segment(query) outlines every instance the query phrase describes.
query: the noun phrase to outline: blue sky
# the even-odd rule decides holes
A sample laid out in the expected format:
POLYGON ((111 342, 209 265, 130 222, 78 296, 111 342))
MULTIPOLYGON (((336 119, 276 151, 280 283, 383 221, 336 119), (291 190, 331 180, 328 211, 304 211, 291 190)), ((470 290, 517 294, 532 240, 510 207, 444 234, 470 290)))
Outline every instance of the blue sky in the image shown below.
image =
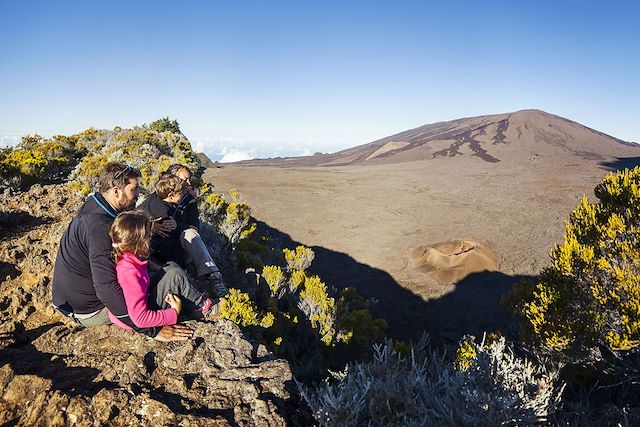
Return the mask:
POLYGON ((178 120, 195 147, 215 158, 258 157, 333 151, 361 144, 420 125, 463 117, 537 108, 572 119, 622 139, 640 142, 640 7, 631 2, 547 1, 530 2, 426 1, 290 1, 0 1, 0 144, 10 142, 18 136, 36 132, 45 135, 74 133, 89 127, 105 128, 142 124, 167 115, 178 120))

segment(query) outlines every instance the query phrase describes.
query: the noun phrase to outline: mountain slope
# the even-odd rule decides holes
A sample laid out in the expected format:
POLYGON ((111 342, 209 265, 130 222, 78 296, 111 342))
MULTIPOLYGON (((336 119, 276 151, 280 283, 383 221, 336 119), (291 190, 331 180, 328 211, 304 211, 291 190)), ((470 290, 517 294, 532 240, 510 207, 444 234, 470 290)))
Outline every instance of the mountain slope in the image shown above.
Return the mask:
POLYGON ((640 145, 620 140, 567 119, 538 110, 522 110, 517 112, 466 118, 426 125, 377 140, 373 142, 331 154, 317 154, 313 156, 239 162, 244 165, 277 166, 327 166, 394 163, 439 158, 476 158, 484 162, 495 163, 502 161, 528 161, 541 158, 551 161, 602 160, 618 157, 640 156, 640 145))

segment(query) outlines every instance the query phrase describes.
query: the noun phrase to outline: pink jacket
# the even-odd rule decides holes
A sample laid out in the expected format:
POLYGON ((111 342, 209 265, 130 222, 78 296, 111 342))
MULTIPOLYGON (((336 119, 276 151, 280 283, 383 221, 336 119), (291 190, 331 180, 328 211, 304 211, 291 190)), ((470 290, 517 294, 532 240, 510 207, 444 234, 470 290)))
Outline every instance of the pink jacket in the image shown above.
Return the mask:
MULTIPOLYGON (((147 270, 147 261, 141 260, 131 253, 125 253, 116 264, 116 269, 117 279, 123 291, 124 296, 129 316, 135 325, 141 328, 145 328, 176 324, 178 315, 175 309, 171 308, 154 311, 149 309, 147 305, 148 292, 150 284, 149 277, 147 270)), ((113 323, 125 329, 132 329, 111 314, 109 313, 110 318, 113 323)))

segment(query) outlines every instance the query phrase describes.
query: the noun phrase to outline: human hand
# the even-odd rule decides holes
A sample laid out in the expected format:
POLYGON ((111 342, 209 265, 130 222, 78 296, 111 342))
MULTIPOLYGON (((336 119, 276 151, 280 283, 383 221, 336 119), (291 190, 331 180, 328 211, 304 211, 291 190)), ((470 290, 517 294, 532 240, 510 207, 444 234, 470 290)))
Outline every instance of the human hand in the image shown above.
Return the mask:
POLYGON ((175 219, 171 218, 164 219, 158 218, 153 221, 152 228, 152 232, 154 235, 158 235, 162 237, 168 237, 169 233, 174 230, 177 226, 175 219))
POLYGON ((167 302, 170 306, 170 307, 175 309, 178 315, 180 315, 182 306, 182 302, 180 298, 175 295, 171 294, 167 294, 165 298, 165 302, 167 302))
POLYGON ((182 341, 190 339, 193 335, 193 331, 186 326, 179 324, 174 325, 167 325, 163 327, 155 338, 155 340, 163 342, 178 341, 182 341))
POLYGON ((176 229, 177 227, 177 223, 175 219, 171 217, 163 220, 161 223, 164 227, 170 231, 172 231, 176 229))

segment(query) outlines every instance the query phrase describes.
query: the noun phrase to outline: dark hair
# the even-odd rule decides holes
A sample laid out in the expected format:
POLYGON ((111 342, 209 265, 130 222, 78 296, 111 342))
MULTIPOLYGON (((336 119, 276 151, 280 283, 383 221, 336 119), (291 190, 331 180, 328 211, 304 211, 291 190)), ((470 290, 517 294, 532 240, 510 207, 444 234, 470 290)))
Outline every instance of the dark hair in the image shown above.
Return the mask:
POLYGON ((150 255, 153 219, 146 212, 138 210, 121 212, 115 219, 110 228, 109 235, 113 244, 113 252, 116 263, 122 256, 122 254, 129 252, 140 258, 146 258, 150 255))
POLYGON ((190 173, 191 173, 188 167, 184 165, 180 164, 172 164, 167 170, 166 172, 171 174, 173 175, 177 175, 180 170, 186 170, 190 173))
POLYGON ((161 175, 154 188, 157 194, 160 199, 164 199, 173 194, 182 192, 183 186, 183 181, 178 177, 166 172, 161 175))
POLYGON ((123 188, 128 184, 130 179, 141 177, 141 173, 136 169, 130 166, 120 163, 108 163, 101 172, 99 178, 99 192, 104 193, 117 186, 118 187, 123 188))

